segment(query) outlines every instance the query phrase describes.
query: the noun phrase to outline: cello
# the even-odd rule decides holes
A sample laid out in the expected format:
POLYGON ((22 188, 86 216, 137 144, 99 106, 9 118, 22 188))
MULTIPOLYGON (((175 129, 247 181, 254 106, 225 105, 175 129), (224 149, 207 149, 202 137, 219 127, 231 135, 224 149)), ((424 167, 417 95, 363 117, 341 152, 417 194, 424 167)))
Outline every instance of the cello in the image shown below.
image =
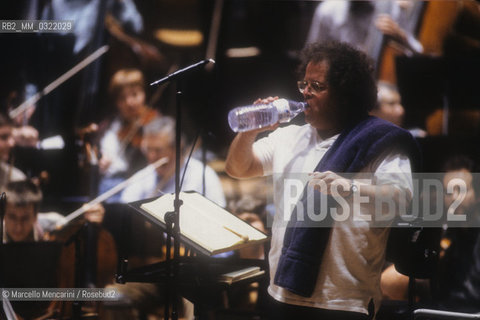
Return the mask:
MULTIPOLYGON (((48 240, 64 242, 65 246, 60 258, 59 288, 74 288, 91 287, 102 288, 113 281, 118 261, 116 245, 112 235, 98 224, 92 223, 87 223, 82 219, 77 219, 91 208, 99 204, 125 188, 129 185, 153 173, 154 170, 168 162, 168 158, 163 158, 139 171, 123 182, 92 200, 88 203, 66 216, 64 220, 57 224, 57 228, 48 235, 48 240)), ((57 309, 61 317, 80 317, 85 310, 92 314, 98 312, 99 307, 96 303, 83 307, 77 302, 60 301, 51 308, 57 309)))

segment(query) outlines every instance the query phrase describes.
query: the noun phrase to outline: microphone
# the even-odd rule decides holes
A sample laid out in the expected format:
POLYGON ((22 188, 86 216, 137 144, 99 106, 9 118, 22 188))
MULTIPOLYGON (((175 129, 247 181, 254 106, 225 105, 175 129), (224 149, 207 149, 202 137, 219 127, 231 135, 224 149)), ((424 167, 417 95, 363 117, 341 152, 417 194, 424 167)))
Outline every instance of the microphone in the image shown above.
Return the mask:
POLYGON ((158 85, 171 80, 179 76, 190 72, 211 62, 211 63, 215 63, 216 62, 212 59, 206 59, 176 71, 165 77, 151 83, 150 86, 158 85))

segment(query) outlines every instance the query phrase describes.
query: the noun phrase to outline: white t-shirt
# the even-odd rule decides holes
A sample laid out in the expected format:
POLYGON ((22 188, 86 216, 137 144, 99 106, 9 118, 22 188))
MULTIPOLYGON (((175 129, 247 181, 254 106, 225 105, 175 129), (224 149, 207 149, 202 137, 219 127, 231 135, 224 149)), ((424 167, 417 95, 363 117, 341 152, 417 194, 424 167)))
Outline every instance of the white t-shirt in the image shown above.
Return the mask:
MULTIPOLYGON (((385 252, 389 228, 372 228, 368 222, 347 220, 341 223, 336 223, 330 235, 330 239, 325 251, 313 294, 309 297, 299 296, 273 283, 282 249, 286 226, 284 217, 290 217, 291 207, 284 209, 284 181, 294 173, 311 173, 324 155, 338 137, 337 135, 322 141, 314 128, 307 124, 303 126, 292 125, 277 129, 268 136, 255 142, 253 148, 255 156, 261 161, 265 175, 273 175, 274 190, 275 215, 272 227, 272 242, 269 256, 271 281, 268 291, 273 298, 284 303, 319 308, 357 312, 368 314, 368 303, 373 297, 377 310, 381 300, 380 278, 385 256, 385 252)), ((412 194, 413 187, 410 162, 406 156, 392 153, 378 159, 361 171, 375 173, 376 184, 394 184, 403 191, 408 191, 412 194), (389 172, 388 176, 380 174, 389 172)), ((360 214, 370 214, 363 207, 360 214)), ((298 194, 300 198, 303 187, 298 194)))

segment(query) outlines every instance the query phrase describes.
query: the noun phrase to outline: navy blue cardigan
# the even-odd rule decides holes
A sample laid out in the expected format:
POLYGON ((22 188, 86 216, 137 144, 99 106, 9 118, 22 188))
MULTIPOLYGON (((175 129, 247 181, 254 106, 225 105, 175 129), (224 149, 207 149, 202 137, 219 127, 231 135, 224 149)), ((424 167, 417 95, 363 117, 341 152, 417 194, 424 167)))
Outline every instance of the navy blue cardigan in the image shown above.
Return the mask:
MULTIPOLYGON (((369 116, 355 125, 343 131, 318 164, 314 171, 332 171, 336 173, 354 173, 359 172, 384 152, 393 148, 397 149, 409 157, 414 170, 420 160, 420 152, 417 143, 409 132, 381 119, 369 116)), ((299 295, 307 297, 311 296, 314 290, 323 254, 329 238, 331 228, 325 227, 305 227, 304 222, 296 221, 295 208, 288 226, 285 236, 281 255, 274 280, 275 284, 299 295)), ((298 202, 302 202, 302 208, 307 208, 306 199, 306 189, 298 202)))

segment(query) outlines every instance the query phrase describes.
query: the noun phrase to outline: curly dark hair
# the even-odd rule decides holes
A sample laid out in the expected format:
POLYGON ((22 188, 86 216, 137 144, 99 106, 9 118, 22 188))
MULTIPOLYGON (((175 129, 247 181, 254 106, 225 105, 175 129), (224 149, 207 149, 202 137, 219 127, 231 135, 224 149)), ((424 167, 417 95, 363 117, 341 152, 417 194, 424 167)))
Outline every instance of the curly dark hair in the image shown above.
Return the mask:
POLYGON ((377 89, 372 60, 365 54, 346 43, 334 42, 319 43, 317 42, 309 45, 302 50, 300 55, 301 61, 297 71, 301 79, 305 74, 306 68, 309 62, 318 63, 324 61, 328 62, 328 69, 326 79, 330 94, 338 106, 341 113, 347 122, 356 121, 368 115, 368 112, 375 106, 377 98, 377 89))

